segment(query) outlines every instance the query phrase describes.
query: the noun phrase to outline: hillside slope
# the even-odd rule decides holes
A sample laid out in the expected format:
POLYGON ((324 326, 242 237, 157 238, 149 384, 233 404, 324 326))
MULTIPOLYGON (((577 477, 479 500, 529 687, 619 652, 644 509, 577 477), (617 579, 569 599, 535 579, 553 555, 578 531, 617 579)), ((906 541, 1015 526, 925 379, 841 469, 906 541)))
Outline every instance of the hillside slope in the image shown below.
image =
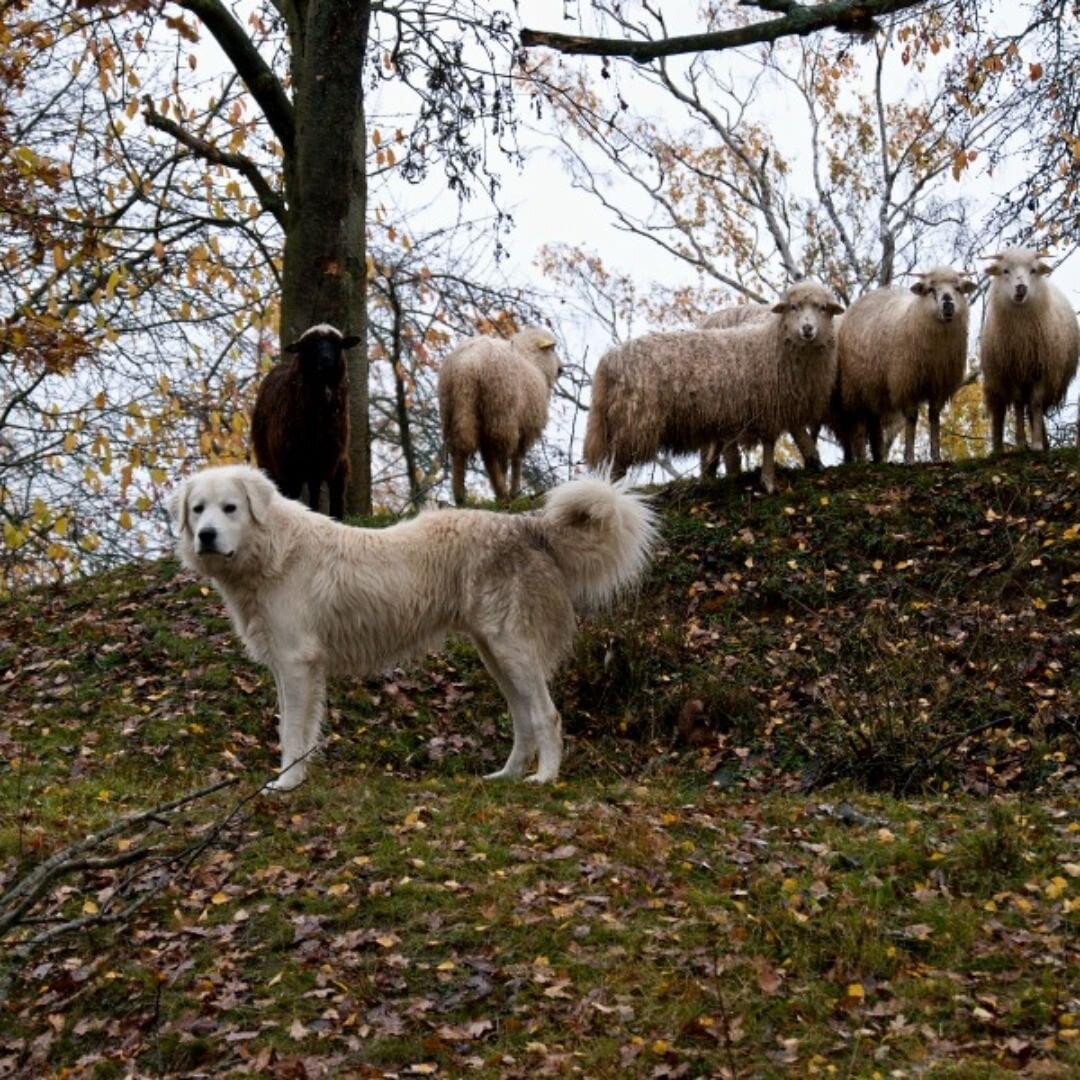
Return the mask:
POLYGON ((242 657, 215 594, 166 560, 0 604, 0 923, 35 866, 87 832, 221 778, 236 785, 118 831, 52 880, 9 932, 1 972, 0 1077, 69 1068, 74 1075, 219 1073, 230 1068, 279 1076, 419 1074, 774 1075, 940 1068, 934 1075, 987 1075, 1024 1068, 1060 1076, 1079 1066, 1080 990, 1061 975, 1076 966, 1080 826, 1073 821, 1080 754, 1080 453, 1071 450, 950 466, 860 467, 789 477, 790 487, 772 498, 730 481, 675 484, 654 493, 665 526, 652 573, 638 593, 586 625, 554 691, 569 736, 564 782, 550 790, 479 782, 510 744, 501 698, 466 643, 382 677, 332 689, 328 745, 308 784, 285 800, 256 794, 274 759, 272 679, 242 657))

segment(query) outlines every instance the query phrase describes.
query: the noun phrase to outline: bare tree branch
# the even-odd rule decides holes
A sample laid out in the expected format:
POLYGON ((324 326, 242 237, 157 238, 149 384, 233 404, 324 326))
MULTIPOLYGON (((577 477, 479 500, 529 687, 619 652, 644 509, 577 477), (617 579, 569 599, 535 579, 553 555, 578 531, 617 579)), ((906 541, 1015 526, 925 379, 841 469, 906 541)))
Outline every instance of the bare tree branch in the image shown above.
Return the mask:
POLYGON ((279 79, 257 50, 251 39, 227 8, 218 0, 175 0, 179 5, 198 17, 217 41, 258 103, 287 156, 292 152, 295 140, 295 123, 293 106, 279 79))
POLYGON ((568 54, 627 57, 644 63, 664 56, 731 49, 758 43, 772 42, 787 36, 804 36, 828 28, 863 34, 877 31, 876 17, 920 6, 927 0, 836 0, 812 5, 774 0, 743 1, 743 6, 784 13, 779 18, 726 30, 649 40, 592 37, 523 28, 521 32, 522 47, 544 46, 568 54))
POLYGON ((286 226, 286 208, 284 198, 272 188, 255 163, 244 155, 221 150, 211 143, 188 132, 178 124, 157 112, 149 96, 143 96, 144 107, 143 116, 149 125, 170 135, 201 158, 211 163, 233 168, 242 173, 251 185, 262 207, 274 216, 281 226, 286 226))

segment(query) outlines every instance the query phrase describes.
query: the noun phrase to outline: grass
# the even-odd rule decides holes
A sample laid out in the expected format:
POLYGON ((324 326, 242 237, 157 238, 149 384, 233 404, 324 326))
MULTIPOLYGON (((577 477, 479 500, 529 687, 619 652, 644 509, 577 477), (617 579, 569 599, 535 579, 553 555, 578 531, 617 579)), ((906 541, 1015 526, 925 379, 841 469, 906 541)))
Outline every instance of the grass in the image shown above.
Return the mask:
POLYGON ((272 679, 241 656, 216 597, 165 560, 2 603, 0 629, 0 890, 87 831, 228 774, 240 782, 171 821, 121 834, 103 854, 155 845, 160 854, 133 868, 91 870, 58 880, 6 945, 88 911, 106 915, 163 877, 164 887, 121 927, 91 925, 2 964, 7 980, 0 1035, 0 1075, 243 1075, 932 1076, 1069 1075, 1080 1069, 1077 769, 1080 454, 1072 451, 945 467, 859 467, 793 479, 784 493, 765 498, 729 482, 673 485, 656 493, 665 532, 649 582, 613 614, 587 622, 555 691, 570 736, 564 780, 549 789, 479 781, 509 747, 503 702, 465 643, 384 677, 334 688, 328 744, 308 783, 285 799, 251 795, 274 762, 272 679), (182 873, 177 854, 233 810, 215 842, 182 873))

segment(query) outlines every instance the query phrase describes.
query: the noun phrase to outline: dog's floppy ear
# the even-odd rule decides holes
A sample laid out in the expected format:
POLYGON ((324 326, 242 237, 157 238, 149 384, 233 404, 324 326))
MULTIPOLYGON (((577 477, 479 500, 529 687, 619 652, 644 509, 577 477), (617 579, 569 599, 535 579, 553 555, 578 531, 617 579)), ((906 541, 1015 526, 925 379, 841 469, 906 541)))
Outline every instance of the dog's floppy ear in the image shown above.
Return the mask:
POLYGON ((265 521, 270 505, 276 493, 276 489, 272 481, 263 473, 255 469, 249 469, 243 477, 243 485, 251 516, 256 523, 261 524, 265 521))
POLYGON ((190 532, 187 514, 188 491, 191 479, 184 479, 180 484, 169 496, 166 503, 167 509, 173 522, 178 525, 180 533, 190 532))

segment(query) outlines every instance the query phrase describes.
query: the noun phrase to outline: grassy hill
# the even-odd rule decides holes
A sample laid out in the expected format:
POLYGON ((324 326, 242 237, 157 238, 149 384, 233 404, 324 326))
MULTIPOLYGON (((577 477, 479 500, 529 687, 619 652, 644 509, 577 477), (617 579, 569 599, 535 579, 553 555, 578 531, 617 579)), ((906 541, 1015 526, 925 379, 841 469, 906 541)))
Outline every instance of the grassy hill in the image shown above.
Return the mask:
POLYGON ((0 1077, 10 1075, 531 1076, 1075 1075, 1080 1069, 1080 823, 1076 815, 1080 753, 1080 453, 1069 450, 952 466, 862 467, 789 477, 789 488, 769 498, 732 481, 676 484, 655 492, 664 538, 644 588, 610 613, 587 621, 554 692, 569 737, 563 781, 547 789, 479 781, 510 747, 502 700, 466 643, 376 679, 332 689, 328 745, 307 784, 283 799, 257 793, 275 760, 272 679, 241 656, 215 593, 163 561, 0 603, 0 926, 38 873, 43 888, 0 939, 0 1077), (91 832, 220 780, 231 786, 121 826, 47 877, 48 859, 91 832))

